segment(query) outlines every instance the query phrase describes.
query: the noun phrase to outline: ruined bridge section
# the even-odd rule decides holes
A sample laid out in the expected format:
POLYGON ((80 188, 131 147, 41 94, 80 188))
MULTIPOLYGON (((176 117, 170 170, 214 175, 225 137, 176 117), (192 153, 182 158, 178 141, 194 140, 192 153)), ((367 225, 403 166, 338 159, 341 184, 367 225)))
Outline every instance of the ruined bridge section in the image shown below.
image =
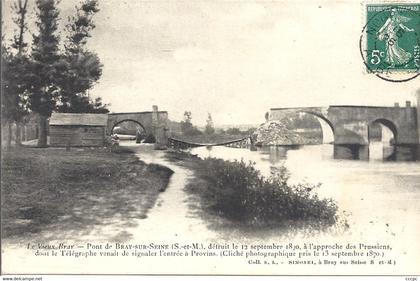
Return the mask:
POLYGON ((278 108, 271 108, 269 120, 279 120, 291 114, 302 112, 314 115, 322 119, 328 123, 332 130, 334 135, 334 153, 336 158, 348 158, 363 159, 369 159, 369 128, 375 124, 381 124, 389 128, 393 133, 397 160, 400 158, 406 160, 411 157, 418 158, 419 153, 420 129, 418 108, 412 107, 410 102, 407 101, 405 107, 399 107, 397 104, 393 107, 359 106, 340 106, 318 107, 278 108))
POLYGON ((153 106, 153 111, 137 112, 115 113, 108 113, 107 133, 109 136, 112 132, 113 128, 122 122, 127 121, 131 121, 137 123, 145 130, 146 134, 151 134, 155 136, 156 140, 155 149, 165 149, 168 143, 168 111, 158 111, 158 106, 153 106))

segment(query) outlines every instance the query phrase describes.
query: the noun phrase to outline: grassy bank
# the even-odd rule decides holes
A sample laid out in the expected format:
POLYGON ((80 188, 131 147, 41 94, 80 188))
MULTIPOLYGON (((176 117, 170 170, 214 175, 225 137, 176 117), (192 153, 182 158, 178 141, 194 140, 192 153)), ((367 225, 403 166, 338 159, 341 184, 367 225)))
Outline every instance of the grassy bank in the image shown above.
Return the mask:
POLYGON ((87 234, 93 226, 100 225, 110 226, 123 218, 127 222, 132 218, 145 218, 148 210, 154 205, 159 193, 165 190, 172 172, 170 169, 156 165, 148 165, 136 158, 130 151, 119 149, 112 153, 102 149, 74 149, 70 150, 51 148, 43 149, 27 148, 22 148, 9 151, 2 151, 2 176, 1 181, 2 203, 2 238, 15 237, 22 237, 44 230, 59 230, 60 236, 65 234, 73 238, 83 233, 87 234))
POLYGON ((282 168, 269 178, 264 178, 252 163, 234 162, 211 158, 203 160, 187 153, 173 151, 166 156, 171 160, 183 163, 195 172, 196 178, 190 182, 186 189, 191 195, 196 197, 203 212, 208 215, 221 218, 240 226, 256 226, 261 227, 284 226, 307 226, 318 229, 331 226, 337 223, 338 219, 337 213, 338 207, 331 199, 319 199, 315 191, 320 186, 308 184, 290 185, 288 181, 288 173, 286 169, 282 168))

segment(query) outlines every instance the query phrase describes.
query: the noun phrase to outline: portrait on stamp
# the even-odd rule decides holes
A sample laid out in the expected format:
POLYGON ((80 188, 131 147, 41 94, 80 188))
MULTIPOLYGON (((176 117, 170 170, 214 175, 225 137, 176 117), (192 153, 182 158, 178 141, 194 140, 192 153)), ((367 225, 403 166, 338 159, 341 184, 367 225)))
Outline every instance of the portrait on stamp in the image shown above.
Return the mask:
POLYGON ((408 73, 418 73, 420 66, 420 41, 419 37, 420 31, 419 27, 420 19, 420 8, 419 4, 397 4, 386 3, 382 4, 366 4, 366 25, 364 29, 365 42, 363 48, 365 64, 368 72, 377 74, 408 73))

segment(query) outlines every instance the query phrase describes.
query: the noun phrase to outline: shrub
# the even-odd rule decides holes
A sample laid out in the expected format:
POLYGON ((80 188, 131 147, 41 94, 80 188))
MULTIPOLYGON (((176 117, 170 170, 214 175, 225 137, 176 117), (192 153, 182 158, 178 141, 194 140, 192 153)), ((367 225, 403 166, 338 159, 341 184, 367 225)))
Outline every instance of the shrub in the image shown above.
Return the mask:
POLYGON ((262 225, 282 224, 291 221, 306 221, 312 224, 333 225, 336 221, 337 205, 330 199, 321 199, 312 191, 320 185, 304 184, 288 185, 289 174, 285 167, 277 169, 270 178, 264 178, 255 167, 254 163, 234 162, 210 158, 201 161, 203 165, 200 170, 200 176, 209 184, 197 192, 210 209, 230 219, 236 220, 247 224, 262 225))
POLYGON ((106 136, 105 139, 105 144, 104 142, 105 147, 106 147, 112 150, 113 148, 114 150, 114 148, 119 146, 119 140, 112 136, 106 136))
POLYGON ((154 135, 150 134, 148 134, 145 138, 144 143, 155 143, 156 141, 156 139, 154 135))

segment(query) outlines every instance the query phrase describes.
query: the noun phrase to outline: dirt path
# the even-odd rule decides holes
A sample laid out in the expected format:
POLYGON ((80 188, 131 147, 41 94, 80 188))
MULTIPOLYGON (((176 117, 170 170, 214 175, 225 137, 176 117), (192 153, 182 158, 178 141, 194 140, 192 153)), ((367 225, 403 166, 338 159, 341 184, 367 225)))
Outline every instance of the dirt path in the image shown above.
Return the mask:
MULTIPOLYGON (((146 245, 152 243, 159 244, 163 243, 167 244, 176 243, 216 241, 218 237, 216 233, 208 229, 204 220, 194 213, 195 208, 190 208, 191 199, 184 189, 189 179, 193 178, 193 172, 187 169, 166 160, 164 156, 165 152, 153 150, 153 146, 143 145, 136 145, 129 148, 136 150, 136 155, 143 161, 149 164, 156 164, 166 166, 174 171, 166 190, 160 194, 155 204, 143 218, 127 218, 123 216, 117 216, 108 223, 97 225, 64 241, 60 239, 61 229, 54 233, 50 232, 46 233, 42 232, 32 236, 28 239, 2 241, 3 271, 13 273, 37 273, 41 274, 60 273, 139 273, 138 264, 145 261, 134 258, 128 258, 125 263, 120 263, 121 259, 105 258, 95 258, 91 259, 68 257, 36 256, 34 252, 27 249, 28 243, 35 246, 39 243, 46 245, 57 245, 61 243, 80 245, 86 245, 86 243, 108 243, 116 242, 128 244, 142 244, 146 245), (118 262, 118 267, 113 266, 118 262)), ((154 271, 160 272, 160 267, 155 264, 154 259, 149 259, 142 269, 150 273, 154 271)))
POLYGON ((172 175, 166 191, 160 194, 155 206, 150 210, 146 219, 141 219, 136 221, 137 227, 132 230, 132 241, 140 241, 145 238, 145 232, 149 238, 155 237, 158 240, 172 241, 181 239, 188 239, 200 237, 201 239, 212 240, 216 238, 217 234, 206 227, 206 223, 194 212, 194 208, 190 208, 191 200, 184 189, 187 183, 193 176, 193 172, 186 168, 166 160, 164 156, 165 152, 153 150, 153 146, 135 146, 131 147, 136 151, 136 155, 143 161, 149 164, 157 164, 165 166, 173 170, 174 174, 172 175))

